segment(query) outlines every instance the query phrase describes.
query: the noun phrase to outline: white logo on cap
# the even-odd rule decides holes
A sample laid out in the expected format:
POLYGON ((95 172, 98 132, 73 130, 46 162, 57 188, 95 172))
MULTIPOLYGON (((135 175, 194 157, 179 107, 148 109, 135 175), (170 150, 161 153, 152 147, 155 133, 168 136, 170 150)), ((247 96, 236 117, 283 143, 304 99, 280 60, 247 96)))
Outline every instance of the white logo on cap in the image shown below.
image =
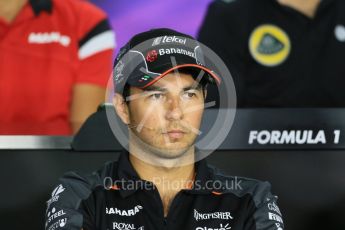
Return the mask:
POLYGON ((120 77, 124 76, 123 75, 124 63, 120 60, 117 64, 114 70, 115 80, 117 83, 121 82, 123 78, 120 79, 120 77))
POLYGON ((152 46, 159 45, 160 44, 163 37, 158 37, 156 38, 155 38, 152 44, 152 46))
POLYGON ((176 36, 161 36, 163 37, 159 37, 155 38, 152 44, 152 46, 158 45, 162 43, 164 44, 165 43, 175 43, 184 44, 185 46, 187 39, 187 38, 180 37, 176 36))

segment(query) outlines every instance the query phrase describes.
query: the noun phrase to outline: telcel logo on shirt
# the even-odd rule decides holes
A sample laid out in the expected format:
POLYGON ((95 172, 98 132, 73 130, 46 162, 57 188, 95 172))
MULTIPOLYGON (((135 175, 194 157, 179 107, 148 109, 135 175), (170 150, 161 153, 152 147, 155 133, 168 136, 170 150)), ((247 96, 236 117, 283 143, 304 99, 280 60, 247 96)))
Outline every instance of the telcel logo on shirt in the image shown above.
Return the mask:
POLYGON ((260 26, 256 27, 250 36, 249 41, 249 49, 252 56, 257 62, 265 66, 273 67, 278 65, 282 63, 286 60, 289 55, 291 49, 291 45, 290 40, 287 34, 280 28, 274 25, 265 24, 260 26))
POLYGON ((70 45, 71 40, 69 36, 60 34, 59 32, 42 32, 34 33, 36 32, 31 32, 28 37, 28 43, 33 44, 41 44, 58 43, 66 47, 70 45))

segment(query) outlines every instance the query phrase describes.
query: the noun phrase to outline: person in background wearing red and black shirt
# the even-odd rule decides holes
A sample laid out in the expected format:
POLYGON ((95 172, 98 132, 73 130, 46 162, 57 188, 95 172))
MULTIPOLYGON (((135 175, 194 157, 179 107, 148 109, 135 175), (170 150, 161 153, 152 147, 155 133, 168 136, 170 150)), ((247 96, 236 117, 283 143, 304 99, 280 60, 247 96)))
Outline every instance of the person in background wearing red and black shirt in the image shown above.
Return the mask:
POLYGON ((98 105, 104 101, 106 85, 111 73, 112 65, 112 55, 115 45, 114 34, 109 25, 106 14, 86 1, 73 0, 0 0, 0 135, 11 134, 68 135, 76 132, 87 117, 96 110, 98 105))
POLYGON ((345 83, 345 1, 341 0, 215 0, 210 5, 206 16, 199 32, 199 40, 215 51, 225 62, 233 75, 238 95, 238 107, 345 107, 345 91, 342 87, 345 83))

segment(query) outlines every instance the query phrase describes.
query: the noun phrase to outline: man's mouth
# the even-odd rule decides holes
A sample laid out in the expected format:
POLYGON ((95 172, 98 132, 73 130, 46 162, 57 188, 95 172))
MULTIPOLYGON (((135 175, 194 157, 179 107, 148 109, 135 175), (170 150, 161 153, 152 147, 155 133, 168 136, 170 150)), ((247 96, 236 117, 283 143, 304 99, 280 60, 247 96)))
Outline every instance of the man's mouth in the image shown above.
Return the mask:
POLYGON ((182 138, 184 136, 185 132, 182 130, 170 130, 165 133, 163 133, 167 135, 171 138, 182 138))

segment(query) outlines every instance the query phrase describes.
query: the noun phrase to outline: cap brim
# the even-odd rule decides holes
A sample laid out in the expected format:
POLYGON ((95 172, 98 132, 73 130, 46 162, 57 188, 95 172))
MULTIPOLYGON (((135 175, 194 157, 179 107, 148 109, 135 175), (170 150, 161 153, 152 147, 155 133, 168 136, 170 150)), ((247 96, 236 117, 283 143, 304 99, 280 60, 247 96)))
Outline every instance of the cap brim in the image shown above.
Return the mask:
POLYGON ((165 76, 174 71, 181 68, 191 67, 199 69, 204 71, 212 77, 215 81, 217 85, 220 85, 221 81, 221 80, 214 72, 207 68, 203 66, 195 64, 180 64, 182 65, 177 65, 163 72, 163 73, 156 77, 145 85, 137 88, 144 89, 147 87, 152 85, 161 79, 165 76))

